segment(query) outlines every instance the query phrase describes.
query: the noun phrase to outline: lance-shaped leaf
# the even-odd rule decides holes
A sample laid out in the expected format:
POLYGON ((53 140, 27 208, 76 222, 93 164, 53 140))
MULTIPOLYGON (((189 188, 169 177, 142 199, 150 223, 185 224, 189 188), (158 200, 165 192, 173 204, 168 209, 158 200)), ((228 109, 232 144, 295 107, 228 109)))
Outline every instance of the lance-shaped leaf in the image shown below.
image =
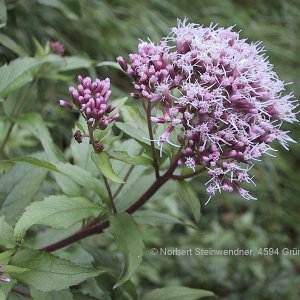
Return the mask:
MULTIPOLYGON (((8 36, 2 33, 0 33, 0 42, 1 44, 17 54, 22 57, 22 56, 26 56, 27 54, 25 50, 11 38, 8 36)), ((1 9, 1 3, 0 5, 0 11, 1 9)), ((1 0, 0 2, 3 1, 5 0, 1 0)))
POLYGON ((0 69, 0 96, 5 98, 8 94, 24 85, 29 82, 33 79, 33 75, 32 70, 38 66, 43 62, 36 58, 27 57, 17 58, 19 59, 14 60, 8 64, 3 65, 0 69))
POLYGON ((48 253, 30 249, 22 249, 15 254, 11 259, 10 264, 19 267, 29 269, 29 270, 22 273, 11 273, 11 276, 21 282, 44 292, 55 291, 65 289, 70 286, 75 285, 89 278, 94 277, 102 273, 102 270, 94 268, 82 266, 48 253))
POLYGON ((96 66, 99 67, 110 67, 114 68, 123 72, 122 68, 120 66, 117 62, 108 61, 104 61, 102 62, 97 64, 96 66))
POLYGON ((113 152, 109 152, 109 154, 112 158, 113 159, 121 161, 131 165, 146 165, 150 166, 153 164, 151 159, 147 157, 143 156, 133 156, 124 151, 111 151, 113 152))
POLYGON ((177 182, 177 190, 179 198, 186 204, 190 207, 193 213, 195 221, 199 222, 201 214, 201 209, 200 202, 196 193, 192 186, 189 182, 182 180, 178 181, 177 182))
POLYGON ((107 195, 104 185, 101 181, 96 178, 89 172, 77 166, 72 165, 67 163, 60 163, 56 164, 57 169, 62 173, 66 175, 75 182, 80 185, 84 187, 92 190, 98 194, 101 197, 106 199, 107 195))
POLYGON ((25 128, 31 132, 37 139, 39 139, 51 163, 52 162, 57 162, 59 161, 66 162, 68 161, 61 150, 57 146, 53 141, 49 131, 43 119, 39 114, 34 112, 30 112, 23 115, 22 117, 18 118, 17 122, 21 127, 25 128))
POLYGON ((15 242, 13 236, 13 230, 12 226, 7 223, 4 218, 4 216, 1 216, 0 219, 0 246, 2 246, 6 248, 14 248, 15 246, 15 242))
POLYGON ((148 209, 143 211, 138 211, 133 214, 133 217, 138 224, 146 224, 152 226, 157 226, 165 224, 185 224, 177 218, 171 215, 155 211, 149 210, 148 209))
POLYGON ((124 181, 117 176, 113 169, 111 164, 109 160, 109 155, 105 152, 103 151, 99 153, 93 152, 91 154, 92 159, 98 168, 102 173, 104 176, 108 178, 114 182, 120 183, 124 183, 124 181))
POLYGON ((114 287, 115 288, 121 285, 125 282, 130 279, 142 261, 144 245, 142 237, 138 227, 132 216, 126 213, 121 213, 119 214, 115 214, 110 217, 110 229, 113 235, 117 245, 124 257, 125 264, 122 272, 117 282, 114 287))
POLYGON ((28 165, 23 165, 19 164, 14 166, 11 170, 5 173, 0 179, 0 207, 1 205, 0 213, 5 216, 6 221, 10 224, 14 224, 21 214, 25 208, 32 200, 35 195, 39 190, 42 184, 47 173, 47 171, 39 168, 35 168, 28 165))
POLYGON ((171 286, 173 287, 169 287, 158 289, 156 289, 145 296, 142 300, 156 300, 160 299, 169 300, 195 300, 199 299, 203 297, 209 297, 216 296, 211 292, 206 290, 189 288, 185 287, 171 286))
POLYGON ((76 197, 70 198, 63 195, 61 196, 50 196, 41 201, 35 202, 28 206, 16 225, 14 231, 14 235, 17 240, 21 240, 24 236, 29 228, 35 224, 46 225, 58 229, 65 229, 78 222, 89 217, 95 217, 101 213, 102 209, 98 204, 93 203, 86 199, 81 197, 76 197))
POLYGON ((59 172, 59 170, 52 164, 44 160, 41 160, 34 157, 18 157, 16 158, 11 159, 8 161, 15 162, 21 162, 36 166, 38 167, 47 169, 52 171, 59 172))
POLYGON ((43 292, 34 288, 31 287, 30 289, 31 295, 33 300, 73 300, 73 297, 69 289, 68 289, 57 291, 43 292))

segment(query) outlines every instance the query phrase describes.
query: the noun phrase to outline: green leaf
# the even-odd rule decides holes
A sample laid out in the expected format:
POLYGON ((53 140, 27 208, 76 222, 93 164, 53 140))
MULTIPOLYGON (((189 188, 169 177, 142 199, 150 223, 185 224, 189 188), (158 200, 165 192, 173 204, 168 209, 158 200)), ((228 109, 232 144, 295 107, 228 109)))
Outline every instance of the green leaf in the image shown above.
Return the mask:
POLYGON ((69 290, 69 289, 62 290, 58 291, 44 292, 41 291, 31 287, 30 290, 33 300, 73 300, 73 296, 69 290))
POLYGON ((14 248, 15 246, 15 242, 13 236, 13 228, 5 221, 4 216, 1 216, 0 219, 0 246, 7 248, 14 248))
POLYGON ((32 202, 33 198, 39 190, 45 178, 48 171, 40 168, 33 167, 28 165, 19 164, 14 166, 0 178, 0 214, 1 214, 6 216, 6 221, 10 224, 14 224, 27 205, 32 202))
POLYGON ((123 270, 117 282, 114 287, 115 288, 121 285, 125 282, 130 279, 142 261, 144 245, 142 237, 138 227, 132 216, 126 213, 121 213, 119 214, 115 214, 110 217, 110 229, 113 235, 117 245, 124 257, 125 263, 123 270))
POLYGON ((59 149, 53 141, 49 131, 41 115, 37 113, 32 112, 23 115, 17 119, 17 123, 28 130, 41 142, 43 147, 51 162, 57 162, 59 161, 66 162, 68 161, 61 150, 59 149))
POLYGON ((121 71, 124 72, 120 66, 117 62, 105 61, 102 62, 97 64, 96 66, 99 67, 111 67, 121 71))
POLYGON ((7 264, 9 261, 11 257, 16 251, 15 249, 10 249, 12 250, 8 250, 4 252, 0 253, 0 263, 3 264, 7 264))
POLYGON ((108 145, 112 144, 117 141, 121 139, 122 139, 123 135, 123 134, 122 130, 118 136, 112 136, 110 133, 110 132, 101 139, 101 143, 106 144, 104 145, 108 145))
POLYGON ((56 166, 50 163, 43 160, 40 160, 34 157, 18 157, 16 158, 11 159, 8 161, 15 162, 21 162, 25 163, 39 167, 47 169, 52 171, 59 172, 59 171, 56 167, 56 166))
POLYGON ((118 177, 115 173, 109 160, 109 155, 105 152, 103 151, 99 153, 93 152, 91 154, 92 159, 98 168, 102 173, 103 175, 114 182, 120 183, 124 183, 124 181, 118 177))
POLYGON ((29 269, 16 266, 10 265, 2 265, 2 269, 7 273, 13 273, 11 274, 18 273, 22 273, 29 270, 29 269))
POLYGON ((3 65, 0 69, 0 96, 3 97, 7 96, 8 94, 24 85, 29 82, 33 79, 33 69, 41 64, 41 60, 29 57, 23 57, 12 61, 8 64, 3 65))
POLYGON ((68 71, 76 69, 87 68, 91 67, 92 66, 92 62, 91 60, 86 58, 73 56, 68 56, 70 57, 63 57, 63 65, 60 69, 59 67, 59 71, 68 71))
POLYGON ((146 132, 147 132, 147 121, 146 117, 141 114, 141 113, 136 107, 128 105, 123 105, 125 106, 122 106, 121 110, 124 121, 124 123, 129 124, 134 127, 137 128, 138 128, 146 132))
POLYGON ((74 123, 76 124, 76 125, 81 132, 85 134, 86 133, 84 128, 83 127, 79 122, 80 121, 74 123))
POLYGON ((155 211, 149 210, 145 210, 143 211, 138 211, 136 212, 132 215, 135 221, 139 224, 146 224, 152 226, 156 226, 164 224, 184 224, 180 220, 173 216, 155 211))
MULTIPOLYGON (((18 56, 22 57, 27 55, 26 51, 12 39, 8 36, 2 33, 0 33, 0 42, 1 44, 15 53, 19 55, 18 56)), ((0 5, 0 12, 1 10, 1 3, 0 5)))
POLYGON ((107 193, 106 191, 103 183, 92 175, 91 173, 77 166, 72 165, 67 163, 58 163, 57 165, 56 163, 56 168, 61 172, 66 175, 75 182, 81 186, 96 192, 101 198, 106 199, 107 197, 107 193))
POLYGON ((0 288, 0 300, 6 300, 7 298, 3 290, 0 288))
POLYGON ((33 287, 44 292, 63 290, 70 286, 75 285, 89 278, 97 276, 104 272, 99 269, 81 266, 69 261, 45 252, 28 249, 22 249, 13 256, 10 262, 13 265, 28 269, 30 270, 19 274, 13 274, 12 277, 23 283, 33 287))
POLYGON ((196 300, 203 297, 215 297, 214 293, 211 292, 206 290, 189 288, 185 287, 171 286, 173 287, 168 287, 164 288, 156 289, 145 296, 142 300, 156 300, 160 299, 169 300, 196 300))
POLYGON ((120 111, 120 110, 126 102, 128 99, 128 97, 126 96, 124 97, 120 97, 113 100, 111 102, 112 106, 113 105, 117 107, 113 110, 112 114, 114 114, 120 111))
POLYGON ((180 199, 188 205, 191 209, 193 213, 196 223, 199 222, 201 214, 201 207, 200 202, 196 193, 194 189, 190 183, 186 181, 182 180, 178 180, 177 183, 177 192, 180 199))
POLYGON ((122 151, 111 151, 113 152, 109 152, 109 156, 113 159, 121 161, 131 165, 143 165, 152 166, 152 161, 150 158, 143 156, 132 156, 127 153, 128 152, 122 151))
POLYGON ((78 222, 89 217, 95 217, 100 214, 102 210, 100 206, 91 202, 85 198, 77 197, 70 198, 63 195, 61 196, 50 196, 41 201, 35 202, 28 206, 23 214, 16 224, 14 231, 14 235, 17 240, 21 240, 31 226, 36 224, 45 225, 58 229, 65 229, 78 222))
POLYGON ((4 27, 6 25, 7 19, 7 14, 5 0, 0 0, 0 28, 4 27))
POLYGON ((131 137, 140 142, 147 145, 150 145, 150 142, 144 138, 148 138, 148 133, 145 132, 130 125, 120 122, 116 122, 115 124, 118 128, 131 137))

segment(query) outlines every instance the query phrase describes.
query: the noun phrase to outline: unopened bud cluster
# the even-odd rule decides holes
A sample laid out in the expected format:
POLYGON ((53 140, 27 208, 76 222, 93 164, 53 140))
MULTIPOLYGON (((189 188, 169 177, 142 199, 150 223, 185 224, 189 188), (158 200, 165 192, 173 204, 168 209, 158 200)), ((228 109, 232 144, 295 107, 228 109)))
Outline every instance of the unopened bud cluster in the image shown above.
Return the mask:
POLYGON ((119 65, 131 76, 136 91, 131 95, 136 99, 145 97, 149 101, 161 103, 161 115, 152 117, 153 122, 165 124, 166 128, 163 134, 156 138, 161 148, 165 142, 175 145, 170 140, 170 134, 177 129, 182 132, 178 139, 183 149, 183 154, 179 162, 194 170, 199 166, 205 166, 211 178, 207 186, 207 192, 211 196, 217 192, 237 190, 244 199, 256 199, 240 186, 240 182, 253 182, 248 173, 253 162, 259 160, 262 155, 274 150, 269 144, 277 139, 286 149, 288 142, 294 141, 280 128, 283 121, 292 122, 296 121, 294 110, 293 95, 282 95, 286 86, 276 75, 258 43, 248 43, 230 28, 204 27, 179 21, 178 27, 172 29, 170 35, 157 44, 143 41, 138 47, 138 53, 130 54, 130 66, 122 57, 118 57, 119 65))
MULTIPOLYGON (((107 104, 111 94, 110 85, 110 81, 109 77, 104 80, 97 79, 94 81, 89 77, 78 76, 78 87, 70 87, 69 90, 72 99, 75 105, 80 111, 87 121, 87 123, 93 127, 94 129, 98 128, 102 129, 104 128, 119 117, 119 114, 110 115, 115 108, 115 106, 107 104)), ((60 100, 60 105, 69 109, 73 109, 73 105, 65 100, 60 100)))

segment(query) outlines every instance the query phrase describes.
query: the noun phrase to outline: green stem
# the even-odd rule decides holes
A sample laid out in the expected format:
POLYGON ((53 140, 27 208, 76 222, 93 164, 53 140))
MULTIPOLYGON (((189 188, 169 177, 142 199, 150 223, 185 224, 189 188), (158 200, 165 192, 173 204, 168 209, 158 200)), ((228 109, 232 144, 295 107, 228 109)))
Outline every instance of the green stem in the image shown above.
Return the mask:
MULTIPOLYGON (((163 175, 156 179, 152 185, 148 189, 138 200, 125 210, 126 213, 132 214, 146 203, 166 182, 172 178, 173 173, 177 166, 179 158, 180 160, 181 152, 182 148, 180 148, 177 154, 172 161, 169 168, 163 175)), ((64 239, 49 245, 41 249, 45 251, 50 252, 60 249, 89 236, 100 233, 109 226, 109 222, 110 221, 107 220, 95 225, 94 221, 92 221, 83 228, 72 235, 64 239)))
MULTIPOLYGON (((112 194, 111 189, 109 185, 107 177, 106 177, 102 174, 103 179, 109 198, 109 199, 111 206, 112 210, 114 214, 118 212, 117 211, 116 207, 114 203, 112 194)), ((90 141, 92 145, 95 152, 98 152, 97 145, 93 135, 94 129, 91 125, 88 125, 88 128, 90 141)))

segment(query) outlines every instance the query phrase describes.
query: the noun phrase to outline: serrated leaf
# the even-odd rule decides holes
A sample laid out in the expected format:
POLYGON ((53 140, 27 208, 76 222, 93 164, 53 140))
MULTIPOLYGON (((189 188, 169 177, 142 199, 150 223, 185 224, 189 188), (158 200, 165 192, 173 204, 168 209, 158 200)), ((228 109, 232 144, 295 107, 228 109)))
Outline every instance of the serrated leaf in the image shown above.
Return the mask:
POLYGON ((145 132, 130 125, 120 122, 116 122, 115 124, 118 128, 131 137, 140 142, 147 145, 150 145, 150 142, 144 138, 148 138, 148 134, 145 132))
POLYGON ((2 246, 6 248, 14 248, 15 246, 15 242, 13 236, 13 228, 5 221, 4 216, 1 216, 0 219, 0 246, 2 246))
POLYGON ((199 299, 203 297, 215 297, 214 293, 206 290, 189 288, 185 287, 171 286, 173 287, 169 287, 158 289, 156 289, 145 296, 142 300, 156 300, 160 299, 169 300, 195 300, 199 299))
POLYGON ((19 157, 11 159, 8 161, 15 162, 21 162, 25 163, 39 167, 47 169, 52 171, 59 172, 59 171, 56 167, 56 166, 46 161, 38 159, 34 157, 19 157))
POLYGON ((113 169, 111 164, 109 160, 109 156, 106 152, 102 151, 103 152, 95 153, 97 152, 92 152, 91 155, 92 159, 98 168, 102 173, 103 175, 114 182, 120 183, 124 183, 124 181, 117 176, 113 169))
POLYGON ((129 124, 134 127, 137 128, 139 128, 144 131, 147 132, 147 121, 146 119, 136 107, 128 105, 123 105, 125 106, 122 106, 121 110, 124 121, 124 123, 129 124))
POLYGON ((75 182, 80 185, 84 187, 92 190, 96 192, 101 198, 106 199, 107 197, 107 193, 104 186, 102 182, 96 178, 94 178, 92 174, 89 172, 77 166, 72 165, 67 163, 58 163, 57 165, 56 163, 56 168, 62 173, 66 175, 75 182))
POLYGON ((177 192, 180 199, 187 205, 188 205, 193 213, 195 221, 199 222, 201 214, 201 207, 200 202, 196 193, 194 189, 190 183, 186 181, 182 180, 178 180, 177 183, 177 192))
POLYGON ((10 224, 14 224, 27 205, 32 202, 33 198, 40 188, 47 174, 47 170, 37 168, 27 165, 18 164, 13 167, 0 178, 0 214, 6 215, 6 221, 10 224))
POLYGON ((143 211, 138 211, 136 212, 132 215, 135 221, 139 224, 146 224, 152 226, 156 226, 164 224, 184 224, 180 220, 173 216, 155 211, 149 210, 145 210, 143 211))
POLYGON ((46 225, 58 229, 65 229, 78 222, 89 217, 95 217, 101 213, 102 209, 99 205, 95 204, 84 198, 80 197, 76 197, 70 198, 63 195, 61 196, 50 196, 41 201, 35 202, 28 206, 25 211, 16 224, 14 231, 15 239, 20 240, 22 239, 30 227, 37 224, 42 225, 46 225))
POLYGON ((111 102, 112 106, 113 105, 117 107, 113 110, 112 114, 114 114, 120 111, 120 110, 124 105, 128 99, 128 97, 126 96, 124 97, 120 97, 113 100, 111 102))
POLYGON ((44 292, 41 291, 31 287, 30 289, 33 300, 73 300, 73 296, 69 289, 62 290, 58 291, 54 291, 44 292))
POLYGON ((152 166, 153 164, 151 159, 144 156, 133 156, 124 151, 111 151, 110 153, 109 151, 109 156, 113 159, 121 161, 131 165, 141 165, 152 166))
POLYGON ((142 237, 138 227, 132 216, 126 213, 121 213, 119 214, 115 214, 110 217, 110 229, 113 235, 117 245, 124 257, 124 267, 122 272, 117 282, 114 287, 115 288, 121 285, 125 282, 130 279, 142 261, 144 245, 142 237))
MULTIPOLYGON (((150 143, 148 133, 140 129, 134 127, 125 123, 119 122, 115 122, 115 125, 121 130, 128 135, 133 138, 144 146, 148 147, 149 150, 150 148, 150 143)), ((155 142, 154 147, 158 150, 160 150, 160 147, 155 142)), ((165 149, 163 148, 162 147, 162 152, 167 153, 165 149)))
POLYGON ((23 283, 33 287, 44 292, 63 290, 70 286, 75 285, 89 278, 94 277, 102 273, 102 270, 78 265, 74 263, 45 252, 28 249, 24 249, 17 252, 12 258, 10 262, 13 265, 28 269, 30 270, 20 274, 13 274, 12 277, 23 283))
POLYGON ((0 69, 0 96, 3 97, 7 96, 8 94, 24 85, 29 82, 33 79, 33 72, 32 74, 33 69, 41 64, 41 60, 35 58, 27 57, 23 57, 12 61, 8 64, 3 65, 0 69))

